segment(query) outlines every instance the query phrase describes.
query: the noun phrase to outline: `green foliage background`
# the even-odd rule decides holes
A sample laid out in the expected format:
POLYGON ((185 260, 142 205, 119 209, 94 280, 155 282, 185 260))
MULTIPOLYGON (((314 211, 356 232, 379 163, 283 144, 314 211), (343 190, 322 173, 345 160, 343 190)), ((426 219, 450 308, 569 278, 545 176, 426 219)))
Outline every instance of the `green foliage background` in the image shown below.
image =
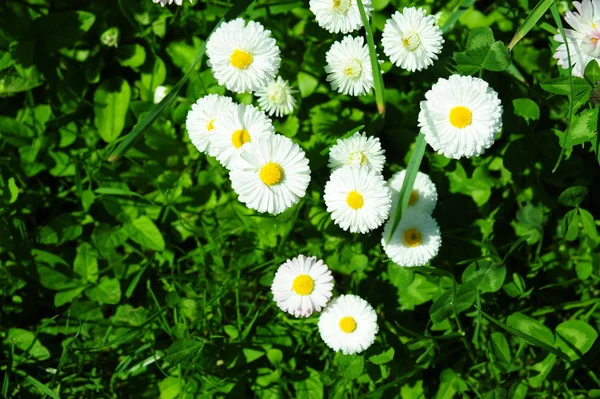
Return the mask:
MULTIPOLYGON (((449 398, 600 397, 598 331, 600 260, 597 227, 600 201, 598 107, 588 100, 600 74, 595 62, 582 78, 571 78, 552 61, 557 10, 564 13, 566 2, 551 8, 509 54, 505 46, 538 3, 532 0, 462 1, 375 0, 372 24, 377 45, 386 19, 397 9, 418 4, 439 15, 446 41, 441 58, 428 71, 410 74, 383 62, 387 111, 384 119, 378 114, 374 96, 352 98, 333 93, 324 78, 325 51, 343 35, 332 35, 318 27, 306 1, 257 0, 241 16, 259 21, 271 30, 283 53, 280 74, 298 90, 299 107, 295 115, 276 121, 276 130, 297 142, 307 151, 313 176, 306 198, 278 218, 255 214, 238 202, 224 169, 214 160, 198 153, 187 137, 184 118, 193 101, 207 93, 223 93, 203 61, 187 73, 210 32, 232 4, 218 0, 162 8, 148 0, 14 0, 0 3, 0 343, 0 384, 3 397, 117 398, 278 397, 313 398, 384 397, 445 399, 449 398), (504 131, 485 156, 453 162, 428 150, 420 168, 436 182, 440 199, 435 214, 442 230, 443 246, 429 268, 399 268, 388 261, 380 248, 380 231, 366 235, 347 234, 332 224, 321 197, 328 174, 326 148, 359 124, 381 139, 387 155, 386 178, 406 166, 416 139, 419 103, 433 82, 454 72, 484 77, 498 93, 504 105, 504 131), (269 290, 277 266, 300 253, 322 257, 335 274, 336 294, 357 293, 377 309, 380 330, 376 344, 360 356, 335 355, 319 338, 316 315, 302 321, 277 310, 269 290), (154 88, 164 84, 175 86, 184 75, 188 80, 172 101, 123 156, 110 156, 138 122, 152 114, 154 88), (118 47, 103 45, 115 31, 119 28, 118 47), (565 158, 553 172, 563 146, 565 158)), ((252 95, 235 95, 237 102, 252 103, 252 95)))

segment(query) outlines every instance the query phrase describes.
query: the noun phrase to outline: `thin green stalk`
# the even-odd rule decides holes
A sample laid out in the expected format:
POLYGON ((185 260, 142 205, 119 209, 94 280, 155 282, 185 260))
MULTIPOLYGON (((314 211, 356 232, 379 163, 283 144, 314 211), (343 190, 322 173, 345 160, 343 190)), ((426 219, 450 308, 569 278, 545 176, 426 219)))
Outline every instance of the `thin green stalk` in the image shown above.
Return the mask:
MULTIPOLYGON (((152 124, 165 109, 174 101, 179 91, 187 81, 190 75, 195 69, 202 59, 206 50, 207 39, 199 51, 185 74, 174 86, 161 102, 154 107, 133 129, 133 130, 124 137, 119 144, 111 153, 108 159, 110 163, 117 161, 142 135, 152 124)), ((238 0, 233 5, 221 19, 217 24, 209 36, 224 22, 235 18, 243 12, 252 4, 254 0, 238 0)))
POLYGON ((375 47, 373 33, 368 19, 365 12, 362 0, 358 0, 358 7, 365 30, 373 76, 375 95, 378 111, 380 115, 384 116, 386 108, 385 103, 385 90, 382 75, 379 68, 379 64, 375 47))
POLYGON ((392 228, 387 238, 387 242, 389 242, 397 228, 408 204, 414 183, 416 179, 416 176, 423 158, 427 144, 422 133, 420 133, 417 138, 416 144, 408 164, 402 186, 399 195, 399 200, 396 209, 392 210, 393 214, 393 223, 392 228))
POLYGON ((527 34, 537 23, 543 16, 554 2, 554 0, 540 0, 536 6, 517 30, 514 36, 510 42, 507 47, 510 52, 518 42, 524 38, 527 34))
POLYGON ((550 8, 553 17, 566 46, 568 62, 568 73, 570 89, 570 95, 568 96, 569 102, 569 109, 567 131, 566 129, 564 139, 561 145, 561 150, 556 163, 552 171, 554 173, 558 168, 564 156, 566 150, 566 146, 571 128, 571 124, 573 113, 574 90, 573 83, 572 64, 570 50, 568 45, 568 42, 558 9, 555 2, 553 2, 550 8))

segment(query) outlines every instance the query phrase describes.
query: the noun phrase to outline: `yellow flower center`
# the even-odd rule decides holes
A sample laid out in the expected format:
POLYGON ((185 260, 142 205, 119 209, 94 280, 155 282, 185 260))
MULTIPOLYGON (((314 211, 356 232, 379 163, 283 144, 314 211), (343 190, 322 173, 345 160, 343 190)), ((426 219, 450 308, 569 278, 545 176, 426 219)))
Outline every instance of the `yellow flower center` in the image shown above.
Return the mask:
POLYGON ((313 292, 314 286, 314 280, 310 276, 305 274, 301 274, 294 279, 292 289, 296 294, 304 296, 308 295, 313 292))
POLYGON ((463 106, 458 106, 451 109, 449 116, 450 122, 454 127, 461 129, 471 125, 472 121, 472 112, 467 108, 463 106))
POLYGON ((346 333, 351 333, 355 331, 357 327, 357 325, 356 321, 353 317, 347 316, 346 316, 341 319, 340 320, 339 325, 341 330, 346 333))
POLYGON ((353 79, 359 78, 362 74, 363 69, 360 61, 356 59, 351 59, 345 66, 344 70, 344 74, 350 78, 355 78, 353 79))
POLYGON ((419 198, 419 194, 417 190, 412 190, 409 200, 408 205, 412 205, 415 203, 416 203, 419 198))
POLYGON ((402 37, 402 44, 407 50, 412 51, 416 50, 421 44, 421 40, 419 35, 415 32, 406 32, 402 37))
POLYGON ((403 239, 405 244, 409 247, 416 247, 422 244, 422 236, 419 230, 415 228, 409 228, 404 231, 403 239))
POLYGON ((362 195, 356 191, 351 191, 348 195, 346 201, 347 203, 352 209, 357 210, 363 207, 364 203, 364 199, 362 195))
POLYGON ((215 120, 214 118, 210 120, 207 124, 207 131, 210 131, 214 129, 214 124, 215 120))
POLYGON ((233 134, 231 140, 234 147, 238 149, 244 145, 245 143, 250 141, 251 139, 250 135, 248 131, 244 129, 239 129, 241 130, 236 130, 233 134))
POLYGON ((350 9, 351 5, 351 0, 333 0, 333 9, 339 13, 344 14, 350 9))
POLYGON ((248 52, 241 50, 237 49, 231 54, 230 59, 231 65, 241 70, 245 70, 252 64, 253 60, 253 56, 248 52))
POLYGON ((282 167, 277 163, 269 162, 262 167, 260 171, 260 178, 263 183, 269 186, 272 186, 280 183, 284 176, 284 171, 282 167))

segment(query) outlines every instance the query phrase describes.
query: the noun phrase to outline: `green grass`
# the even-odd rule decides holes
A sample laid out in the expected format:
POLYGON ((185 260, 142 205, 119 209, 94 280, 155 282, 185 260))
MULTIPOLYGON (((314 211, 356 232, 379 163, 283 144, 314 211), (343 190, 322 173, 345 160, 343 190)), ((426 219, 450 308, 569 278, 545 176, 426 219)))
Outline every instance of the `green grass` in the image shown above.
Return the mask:
MULTIPOLYGON (((376 1, 369 26, 352 34, 366 36, 375 73, 375 91, 358 98, 333 93, 324 73, 325 53, 343 34, 332 35, 318 26, 305 1, 200 1, 162 8, 148 0, 91 1, 77 4, 67 1, 23 0, 0 3, 0 382, 0 396, 8 398, 369 398, 591 398, 600 396, 598 329, 600 325, 599 186, 598 106, 589 99, 600 77, 600 66, 591 62, 583 78, 572 77, 551 58, 558 44, 550 37, 565 30, 563 4, 544 1, 376 1), (204 59, 205 42, 220 21, 238 17, 261 22, 270 30, 282 52, 281 74, 297 91, 298 108, 292 116, 275 119, 275 129, 301 146, 309 157, 312 179, 304 199, 277 218, 246 209, 232 190, 227 172, 216 160, 199 153, 188 139, 184 119, 193 102, 208 93, 225 94, 249 105, 252 95, 234 95, 218 85, 204 59), (346 233, 333 224, 322 197, 329 176, 328 151, 336 141, 359 130, 380 138, 386 153, 385 179, 402 169, 427 173, 437 186, 439 201, 433 215, 441 227, 443 243, 439 254, 427 267, 403 268, 393 264, 381 249, 382 229, 363 235, 346 233), (269 289, 279 264, 299 254, 317 256, 329 266, 335 278, 334 295, 356 293, 373 305, 378 315, 378 340, 364 354, 349 356, 333 353, 318 336, 318 314, 301 320, 284 314, 275 304, 269 289), (479 76, 498 92, 504 106, 503 131, 484 156, 456 161, 431 151, 417 127, 418 106, 433 83, 453 73, 479 76), (415 5, 438 15, 445 39, 444 50, 432 68, 412 74, 391 65, 380 44, 384 22, 396 10, 415 5), (154 89, 162 84, 174 88, 160 104, 153 104, 154 89), (118 28, 118 47, 103 45, 103 33, 118 28)), ((412 184, 407 177, 400 206, 390 214, 398 222, 408 202, 412 184)))

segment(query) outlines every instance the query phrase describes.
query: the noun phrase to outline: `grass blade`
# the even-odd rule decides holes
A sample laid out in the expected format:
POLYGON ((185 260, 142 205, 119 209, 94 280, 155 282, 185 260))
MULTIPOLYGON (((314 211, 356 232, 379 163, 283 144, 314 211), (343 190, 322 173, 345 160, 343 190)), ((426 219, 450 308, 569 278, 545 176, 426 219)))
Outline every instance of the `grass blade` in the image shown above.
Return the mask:
POLYGON ((109 162, 117 161, 141 136, 167 107, 171 104, 176 97, 179 91, 187 81, 196 66, 202 59, 206 50, 206 44, 212 33, 224 22, 236 18, 250 6, 254 0, 240 0, 235 2, 232 6, 216 25, 199 51, 185 74, 174 86, 164 99, 158 104, 135 126, 131 132, 127 134, 115 149, 114 149, 109 157, 109 162))
POLYGON ((27 381, 37 388, 39 390, 46 395, 47 395, 54 399, 60 399, 60 397, 53 391, 50 388, 33 377, 20 370, 15 370, 15 374, 16 374, 22 377, 27 381))
MULTIPOLYGON (((567 128, 565 132, 564 140, 562 141, 560 154, 552 171, 554 173, 558 168, 564 156, 566 150, 566 146, 571 128, 571 123, 573 114, 574 88, 573 84, 572 63, 569 46, 567 44, 566 46, 568 62, 568 74, 570 90, 570 95, 568 96, 569 102, 569 111, 567 124, 567 128)), ((560 34, 563 39, 565 44, 569 43, 568 42, 558 9, 558 8, 553 1, 551 8, 551 12, 557 26, 560 34)))
POLYGON ((554 2, 554 0, 540 0, 536 6, 528 16, 521 26, 518 29, 510 43, 507 46, 509 51, 511 51, 517 43, 525 37, 529 31, 533 28, 554 2))
POLYGON ((485 318, 499 327, 505 330, 511 334, 523 339, 524 340, 533 345, 541 348, 547 351, 568 362, 570 361, 569 357, 564 353, 558 349, 534 337, 519 330, 513 328, 503 323, 489 315, 480 309, 478 309, 485 318))
POLYGON ((405 176, 399 196, 400 200, 393 214, 393 226, 387 240, 389 242, 398 226, 410 199, 410 195, 416 179, 416 176, 423 158, 427 144, 422 133, 420 133, 417 138, 416 144, 408 164, 405 176))
POLYGON ((375 94, 376 102, 379 114, 383 116, 385 115, 385 91, 382 75, 379 68, 379 64, 375 47, 373 33, 368 19, 365 12, 362 0, 358 0, 358 6, 362 21, 365 29, 365 33, 367 41, 373 76, 375 94))
POLYGON ((452 13, 448 19, 441 28, 443 33, 445 33, 451 29, 456 22, 475 2, 475 0, 462 0, 455 8, 452 13))

